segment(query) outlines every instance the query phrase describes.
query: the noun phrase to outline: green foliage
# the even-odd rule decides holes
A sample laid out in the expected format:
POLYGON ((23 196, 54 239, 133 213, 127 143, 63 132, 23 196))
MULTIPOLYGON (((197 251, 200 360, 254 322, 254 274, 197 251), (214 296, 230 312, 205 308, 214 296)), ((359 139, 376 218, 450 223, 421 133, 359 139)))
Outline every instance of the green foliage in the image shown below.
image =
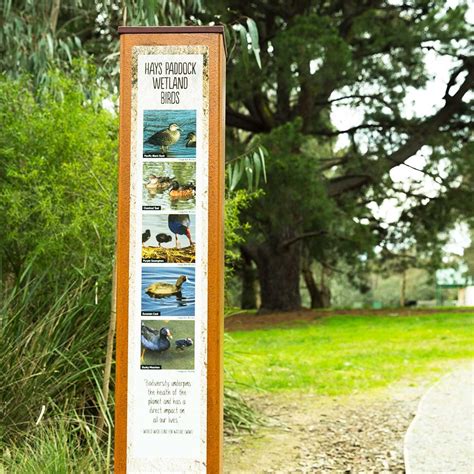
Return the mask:
POLYGON ((2 5, 2 26, 0 30, 0 70, 15 78, 27 72, 32 75, 36 87, 48 87, 49 70, 55 67, 70 72, 74 59, 81 58, 94 63, 99 72, 104 85, 115 92, 118 85, 118 61, 119 49, 118 26, 142 26, 200 24, 212 22, 225 25, 225 32, 229 49, 238 51, 245 59, 247 66, 251 65, 249 58, 249 51, 254 55, 255 63, 261 67, 258 29, 255 22, 250 18, 235 18, 235 14, 225 11, 223 15, 215 15, 216 10, 204 4, 200 0, 125 0, 119 4, 112 0, 105 0, 99 3, 92 0, 47 0, 43 1, 27 0, 14 1, 5 0, 2 5))
MULTIPOLYGON (((293 242, 304 261, 316 261, 329 267, 349 269, 349 279, 361 285, 374 257, 386 257, 387 253, 375 255, 374 248, 383 248, 400 253, 405 247, 415 248, 424 265, 439 266, 443 246, 449 231, 458 221, 471 218, 473 211, 472 181, 470 115, 472 99, 467 93, 461 101, 452 100, 457 85, 472 86, 472 50, 470 42, 472 27, 466 20, 467 2, 461 1, 450 7, 441 0, 419 1, 400 4, 380 4, 349 2, 261 2, 257 5, 246 2, 232 2, 233 12, 254 20, 258 28, 261 68, 249 67, 246 54, 231 57, 228 69, 227 121, 233 128, 227 135, 227 142, 233 151, 257 141, 268 149, 266 161, 268 180, 263 197, 252 204, 246 213, 252 228, 247 249, 263 275, 274 255, 291 248, 276 243, 293 242), (450 65, 446 90, 440 90, 436 108, 441 109, 446 101, 453 101, 452 107, 434 120, 427 117, 429 113, 409 110, 409 100, 432 79, 429 64, 439 59, 450 65), (421 167, 426 179, 407 183, 394 183, 390 170, 416 154, 421 149, 427 160, 421 167), (399 222, 393 222, 373 210, 386 205, 401 209, 399 222), (341 126, 341 108, 354 116, 341 126)), ((212 5, 222 13, 229 3, 215 0, 212 5)), ((273 307, 267 300, 262 306, 273 307)), ((295 268, 300 259, 294 256, 295 268)))
POLYGON ((313 391, 322 395, 339 395, 386 386, 405 378, 411 379, 419 375, 440 372, 443 363, 470 358, 474 355, 474 315, 470 313, 441 313, 433 315, 403 316, 365 316, 361 315, 331 316, 311 323, 301 322, 285 327, 232 333, 232 340, 228 342, 228 349, 241 352, 238 360, 229 359, 226 366, 229 376, 253 390, 284 391, 292 390, 313 391))
POLYGON ((246 214, 252 224, 253 232, 261 232, 263 237, 271 233, 276 236, 291 223, 296 223, 300 230, 316 228, 327 228, 334 211, 334 207, 328 199, 324 188, 318 176, 318 160, 310 160, 304 149, 308 139, 301 130, 301 121, 296 121, 274 129, 262 138, 262 142, 271 158, 266 162, 267 184, 264 188, 264 194, 252 204, 250 212, 246 214))
POLYGON ((241 215, 244 210, 248 208, 252 201, 260 196, 260 192, 249 192, 245 190, 238 190, 228 194, 225 204, 225 230, 224 234, 225 238, 225 258, 227 266, 225 270, 230 271, 230 267, 235 260, 239 258, 239 254, 236 250, 237 246, 245 241, 245 238, 250 229, 249 223, 241 222, 241 215))
MULTIPOLYGON (((111 430, 111 416, 101 396, 101 372, 110 312, 111 276, 114 246, 116 179, 116 145, 117 119, 101 107, 101 93, 99 89, 94 96, 86 94, 95 80, 93 69, 86 66, 78 68, 78 76, 68 77, 52 70, 48 76, 49 88, 34 92, 33 82, 28 76, 13 81, 4 76, 0 78, 0 117, 3 132, 0 141, 0 185, 1 206, 0 254, 2 265, 2 304, 0 308, 0 336, 4 350, 2 358, 2 436, 9 441, 33 427, 43 405, 46 409, 44 420, 55 424, 60 416, 75 414, 76 421, 65 420, 66 424, 94 425, 97 415, 102 412, 111 430), (90 71, 88 78, 83 75, 84 71, 90 71)), ((45 432, 36 440, 27 441, 46 446, 46 438, 51 434, 45 432)))
POLYGON ((267 149, 260 145, 253 149, 237 157, 233 158, 226 162, 228 182, 228 188, 231 193, 236 189, 238 185, 242 183, 245 174, 247 184, 247 188, 249 191, 253 191, 259 188, 260 180, 262 176, 265 183, 267 181, 265 160, 268 155, 267 149))
POLYGON ((0 70, 7 73, 10 77, 16 77, 26 72, 32 75, 35 85, 40 87, 47 86, 49 68, 56 67, 66 71, 70 70, 74 59, 80 57, 94 62, 102 78, 108 78, 106 85, 113 91, 117 89, 118 63, 118 25, 159 25, 182 24, 187 16, 191 15, 201 8, 201 0, 144 0, 124 1, 119 4, 112 0, 105 0, 99 3, 93 0, 70 0, 66 2, 59 0, 22 0, 18 1, 6 0, 2 3, 2 26, 0 30, 0 70))
POLYGON ((77 82, 57 73, 51 73, 50 78, 53 85, 48 92, 44 91, 39 98, 34 95, 30 81, 25 78, 12 82, 4 77, 0 78, 0 118, 2 125, 2 135, 0 139, 0 255, 3 262, 3 272, 19 275, 27 264, 39 269, 49 268, 51 279, 59 283, 64 279, 68 282, 77 277, 110 274, 114 240, 116 194, 117 140, 117 119, 77 88, 77 82))

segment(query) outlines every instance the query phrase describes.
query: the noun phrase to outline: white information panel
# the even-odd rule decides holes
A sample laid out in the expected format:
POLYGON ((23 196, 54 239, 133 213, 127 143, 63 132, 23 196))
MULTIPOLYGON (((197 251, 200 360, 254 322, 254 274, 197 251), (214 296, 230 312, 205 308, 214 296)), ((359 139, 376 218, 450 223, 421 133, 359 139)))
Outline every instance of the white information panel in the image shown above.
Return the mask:
POLYGON ((206 472, 207 344, 208 166, 208 52, 205 46, 134 46, 133 51, 132 72, 131 182, 130 217, 130 259, 128 345, 128 385, 127 472, 206 472))

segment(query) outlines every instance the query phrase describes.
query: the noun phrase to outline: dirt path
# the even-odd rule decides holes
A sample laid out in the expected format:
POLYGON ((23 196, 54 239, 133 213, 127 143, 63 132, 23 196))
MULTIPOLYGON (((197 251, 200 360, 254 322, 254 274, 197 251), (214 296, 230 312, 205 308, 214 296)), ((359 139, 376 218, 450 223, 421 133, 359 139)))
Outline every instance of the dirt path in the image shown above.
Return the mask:
POLYGON ((418 316, 443 313, 473 313, 472 308, 448 308, 444 309, 424 308, 409 309, 405 308, 389 309, 373 310, 369 309, 357 310, 320 310, 302 309, 298 311, 262 314, 258 314, 242 312, 231 315, 225 318, 225 330, 229 332, 243 330, 250 330, 261 329, 294 323, 300 321, 314 321, 322 318, 336 315, 353 316, 388 316, 397 317, 418 316))
POLYGON ((395 473, 404 472, 403 451, 403 437, 415 413, 418 401, 431 380, 413 387, 407 384, 361 395, 331 398, 308 394, 297 394, 293 393, 273 395, 266 394, 252 400, 252 404, 260 412, 271 418, 269 426, 261 429, 254 435, 226 437, 224 473, 314 473, 336 472, 347 473, 395 473))

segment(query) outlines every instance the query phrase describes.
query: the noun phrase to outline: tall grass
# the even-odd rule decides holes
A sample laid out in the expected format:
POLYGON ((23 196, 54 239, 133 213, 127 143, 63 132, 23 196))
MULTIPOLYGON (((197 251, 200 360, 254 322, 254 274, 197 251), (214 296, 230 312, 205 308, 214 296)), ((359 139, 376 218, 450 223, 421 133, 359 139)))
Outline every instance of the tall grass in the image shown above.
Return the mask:
MULTIPOLYGON (((224 402, 224 428, 226 434, 233 434, 240 431, 252 431, 258 426, 264 424, 264 418, 256 412, 244 397, 241 392, 243 384, 237 381, 225 367, 224 402)), ((226 362, 238 363, 239 359, 239 352, 235 348, 231 349, 234 342, 229 334, 224 334, 224 358, 226 362)), ((256 389, 254 383, 251 388, 256 389)))
POLYGON ((40 425, 26 434, 22 440, 16 440, 7 446, 3 446, 3 459, 0 463, 0 473, 4 469, 6 473, 24 474, 39 473, 43 474, 92 473, 106 473, 111 472, 111 458, 104 453, 110 453, 110 446, 104 448, 103 440, 98 437, 82 419, 78 418, 74 420, 60 419, 40 425))
POLYGON ((1 415, 0 420, 0 433, 5 455, 3 461, 8 472, 69 472, 54 469, 50 470, 34 469, 21 457, 31 451, 42 453, 27 462, 42 462, 41 457, 49 457, 48 452, 57 456, 50 462, 61 462, 60 458, 69 456, 68 450, 78 449, 76 456, 93 457, 94 465, 109 466, 111 461, 112 417, 111 411, 102 398, 101 385, 105 345, 110 307, 110 288, 104 288, 103 297, 97 298, 95 281, 91 279, 76 279, 51 288, 46 285, 51 282, 46 272, 40 276, 33 276, 28 269, 13 287, 4 292, 0 308, 0 337, 2 350, 0 356, 1 415), (106 435, 101 442, 95 428, 96 420, 101 411, 106 420, 106 435))

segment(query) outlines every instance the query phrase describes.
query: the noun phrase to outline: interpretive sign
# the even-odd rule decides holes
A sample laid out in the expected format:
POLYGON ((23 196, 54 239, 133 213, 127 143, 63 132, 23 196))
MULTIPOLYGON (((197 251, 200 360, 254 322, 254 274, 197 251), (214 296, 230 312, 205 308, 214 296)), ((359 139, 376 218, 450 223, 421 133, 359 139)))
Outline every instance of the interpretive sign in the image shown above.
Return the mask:
POLYGON ((117 268, 117 362, 115 472, 141 473, 188 472, 220 472, 222 467, 222 396, 223 262, 224 105, 225 53, 222 27, 121 27, 120 169, 117 268))

